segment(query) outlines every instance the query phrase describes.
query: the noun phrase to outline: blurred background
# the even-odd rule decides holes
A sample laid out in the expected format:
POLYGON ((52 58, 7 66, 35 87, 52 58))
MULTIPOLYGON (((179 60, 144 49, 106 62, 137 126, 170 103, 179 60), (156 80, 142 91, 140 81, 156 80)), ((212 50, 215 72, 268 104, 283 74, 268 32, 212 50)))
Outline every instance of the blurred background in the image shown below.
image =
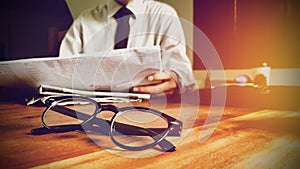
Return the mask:
MULTIPOLYGON (((159 0, 169 4, 175 8, 179 15, 185 22, 195 26, 194 28, 183 24, 187 42, 192 47, 188 48, 188 55, 193 64, 194 74, 196 78, 198 86, 208 85, 205 83, 210 80, 207 74, 206 69, 198 56, 194 53, 192 48, 197 48, 201 49, 202 46, 196 42, 197 38, 194 34, 194 29, 201 30, 208 38, 218 53, 225 70, 236 70, 238 71, 226 73, 227 79, 230 75, 234 81, 236 76, 246 73, 238 69, 249 69, 251 74, 252 68, 262 67, 265 62, 271 69, 271 80, 272 84, 266 89, 262 90, 258 90, 251 88, 228 88, 227 95, 229 104, 243 106, 254 106, 285 107, 290 104, 293 108, 299 109, 300 83, 299 77, 300 59, 300 0, 183 0, 159 0)), ((2 0, 0 3, 0 17, 1 21, 0 34, 0 60, 9 60, 39 57, 57 57, 59 48, 59 42, 63 37, 65 32, 71 25, 74 19, 84 10, 95 6, 107 0, 2 0)), ((210 89, 202 92, 201 99, 208 104, 210 103, 210 89)))
MULTIPOLYGON (((281 68, 300 67, 300 57, 299 59, 300 49, 299 47, 300 43, 300 1, 296 0, 194 0, 194 24, 202 30, 209 38, 217 50, 225 68, 248 68, 262 66, 262 62, 266 62, 273 68, 281 68)), ((196 69, 201 68, 201 63, 196 59, 194 65, 196 69)))
MULTIPOLYGON (((178 12, 180 17, 195 25, 197 29, 203 31, 213 44, 217 51, 225 68, 250 68, 260 66, 264 61, 273 67, 285 68, 300 67, 300 61, 299 57, 300 51, 300 1, 296 0, 194 0, 160 0, 173 6, 178 12)), ((82 10, 95 6, 98 3, 102 3, 107 0, 91 0, 87 1, 81 0, 5 0, 0 2, 0 17, 1 21, 0 34, 0 60, 7 60, 34 57, 38 57, 57 56, 58 52, 59 44, 49 44, 50 37, 49 32, 58 31, 64 31, 68 29, 72 23, 73 19, 77 17, 82 10)), ((193 53, 189 53, 190 58, 194 63, 194 69, 204 69, 200 60, 193 53)), ((185 30, 188 43, 193 43, 192 30, 185 30)), ((201 44, 193 44, 196 46, 201 48, 201 44)))

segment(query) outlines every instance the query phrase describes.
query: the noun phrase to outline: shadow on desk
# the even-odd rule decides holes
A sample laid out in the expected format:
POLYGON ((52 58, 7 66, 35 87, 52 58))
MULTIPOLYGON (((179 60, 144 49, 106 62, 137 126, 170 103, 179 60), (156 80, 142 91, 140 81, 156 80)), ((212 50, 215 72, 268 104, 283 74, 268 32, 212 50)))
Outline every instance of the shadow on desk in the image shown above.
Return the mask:
POLYGON ((11 87, 13 88, 5 87, 0 87, 0 101, 5 102, 13 102, 21 104, 26 104, 26 100, 30 98, 38 96, 37 90, 29 87, 11 87))

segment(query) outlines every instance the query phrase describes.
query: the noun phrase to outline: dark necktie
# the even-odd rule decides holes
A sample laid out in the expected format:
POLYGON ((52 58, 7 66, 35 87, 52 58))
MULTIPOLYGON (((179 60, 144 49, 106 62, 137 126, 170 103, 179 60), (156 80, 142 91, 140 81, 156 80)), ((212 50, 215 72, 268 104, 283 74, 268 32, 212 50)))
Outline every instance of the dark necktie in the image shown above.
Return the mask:
POLYGON ((117 22, 117 28, 115 38, 115 44, 114 49, 126 48, 127 46, 128 39, 129 33, 129 19, 132 12, 124 6, 114 15, 114 17, 117 22))

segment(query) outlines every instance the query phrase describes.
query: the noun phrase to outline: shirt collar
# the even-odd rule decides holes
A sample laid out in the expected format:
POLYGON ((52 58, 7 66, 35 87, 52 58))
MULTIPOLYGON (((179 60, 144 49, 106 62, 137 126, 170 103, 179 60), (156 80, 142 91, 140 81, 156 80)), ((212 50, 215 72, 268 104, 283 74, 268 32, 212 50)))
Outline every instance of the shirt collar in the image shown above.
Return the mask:
MULTIPOLYGON (((129 0, 128 4, 125 6, 134 14, 135 18, 138 14, 142 14, 146 12, 145 11, 142 1, 142 0, 129 0)), ((107 3, 107 19, 113 17, 113 16, 122 6, 114 0, 109 0, 107 3)))

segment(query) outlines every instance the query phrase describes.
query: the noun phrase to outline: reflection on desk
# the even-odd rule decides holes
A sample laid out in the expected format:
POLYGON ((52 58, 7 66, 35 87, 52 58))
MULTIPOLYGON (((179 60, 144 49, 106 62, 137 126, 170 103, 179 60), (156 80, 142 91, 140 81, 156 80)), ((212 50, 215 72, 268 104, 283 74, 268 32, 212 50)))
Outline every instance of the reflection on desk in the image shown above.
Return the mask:
MULTIPOLYGON (((1 168, 26 168, 30 167, 51 168, 122 168, 162 168, 297 168, 299 163, 300 151, 300 113, 296 111, 270 110, 262 110, 251 108, 247 108, 225 107, 222 118, 212 136, 202 143, 200 141, 200 134, 206 133, 204 129, 208 130, 211 124, 203 125, 210 108, 209 106, 199 106, 197 118, 191 130, 184 129, 189 132, 177 146, 176 152, 168 153, 162 153, 155 156, 144 158, 129 158, 114 154, 100 147, 88 138, 87 134, 79 132, 73 132, 35 136, 30 134, 31 129, 36 128, 41 126, 40 116, 45 107, 27 106, 21 104, 8 102, 1 102, 0 109, 0 127, 1 137, 0 141, 1 147, 0 157, 1 161, 1 168)), ((182 106, 178 103, 168 103, 165 112, 170 115, 174 114, 182 106)), ((109 137, 106 136, 99 140, 104 142, 109 141, 109 137)), ((137 103, 146 106, 150 104, 147 102, 137 103)), ((147 152, 134 152, 137 153, 148 153, 147 152)))

